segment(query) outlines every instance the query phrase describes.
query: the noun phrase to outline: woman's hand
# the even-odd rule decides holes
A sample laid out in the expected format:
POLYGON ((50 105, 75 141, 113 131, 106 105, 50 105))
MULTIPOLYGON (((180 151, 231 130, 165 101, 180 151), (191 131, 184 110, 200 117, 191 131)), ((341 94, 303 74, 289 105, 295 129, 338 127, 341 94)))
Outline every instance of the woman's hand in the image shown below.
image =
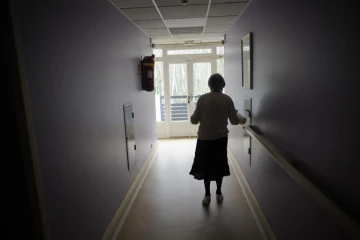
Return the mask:
POLYGON ((242 117, 241 119, 240 117, 240 122, 238 122, 242 125, 244 125, 246 123, 247 119, 242 117))
POLYGON ((246 118, 242 116, 238 113, 238 110, 234 110, 236 111, 236 114, 239 119, 239 124, 244 125, 246 122, 246 118))

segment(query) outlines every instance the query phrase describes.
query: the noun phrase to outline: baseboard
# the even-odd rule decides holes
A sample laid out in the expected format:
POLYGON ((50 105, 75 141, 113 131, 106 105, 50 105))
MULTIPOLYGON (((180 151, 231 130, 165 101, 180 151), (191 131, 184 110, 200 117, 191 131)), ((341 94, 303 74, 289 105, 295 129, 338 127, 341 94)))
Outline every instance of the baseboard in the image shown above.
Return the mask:
POLYGON ((230 158, 231 162, 230 163, 232 166, 235 172, 237 178, 247 200, 249 204, 251 210, 257 223, 264 240, 276 240, 276 237, 273 232, 255 197, 237 161, 235 157, 230 148, 228 148, 228 154, 230 158))
POLYGON ((120 206, 109 225, 102 238, 102 240, 108 240, 115 239, 124 221, 129 210, 145 177, 153 160, 156 156, 158 148, 159 143, 157 141, 138 174, 126 195, 120 206))

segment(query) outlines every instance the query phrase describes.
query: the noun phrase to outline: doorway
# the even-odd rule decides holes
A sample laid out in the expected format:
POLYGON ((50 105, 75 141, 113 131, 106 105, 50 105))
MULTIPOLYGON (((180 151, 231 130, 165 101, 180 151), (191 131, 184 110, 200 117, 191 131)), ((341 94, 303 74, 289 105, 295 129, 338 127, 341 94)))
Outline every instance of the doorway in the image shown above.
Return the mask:
POLYGON ((224 63, 223 54, 223 46, 215 46, 207 47, 197 48, 177 49, 165 48, 160 51, 157 49, 153 51, 156 56, 155 75, 155 80, 156 86, 155 97, 157 121, 157 132, 158 138, 187 137, 197 137, 198 125, 191 125, 190 118, 196 107, 197 101, 201 95, 209 92, 208 81, 210 75, 217 72, 223 75, 223 67, 224 63))
POLYGON ((128 171, 131 171, 136 160, 136 148, 135 137, 134 120, 134 116, 132 103, 128 103, 123 106, 124 117, 125 129, 126 151, 127 149, 127 159, 128 171))

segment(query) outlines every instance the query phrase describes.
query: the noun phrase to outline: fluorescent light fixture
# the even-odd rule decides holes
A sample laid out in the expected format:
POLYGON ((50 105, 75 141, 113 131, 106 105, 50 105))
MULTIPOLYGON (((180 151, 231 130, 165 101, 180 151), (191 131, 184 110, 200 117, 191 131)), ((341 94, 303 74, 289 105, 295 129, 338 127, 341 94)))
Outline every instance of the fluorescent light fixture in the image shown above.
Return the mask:
POLYGON ((205 18, 188 18, 184 19, 170 19, 164 20, 168 28, 172 28, 189 27, 195 27, 204 26, 205 22, 205 18))

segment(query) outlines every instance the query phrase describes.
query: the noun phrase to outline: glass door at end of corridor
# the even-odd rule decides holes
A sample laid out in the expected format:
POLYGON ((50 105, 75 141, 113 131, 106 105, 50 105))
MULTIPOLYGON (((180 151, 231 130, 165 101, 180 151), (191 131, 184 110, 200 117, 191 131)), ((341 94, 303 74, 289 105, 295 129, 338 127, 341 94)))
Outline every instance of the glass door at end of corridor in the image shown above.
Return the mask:
POLYGON ((168 93, 169 100, 167 101, 169 106, 167 109, 169 109, 169 137, 186 137, 190 136, 189 115, 190 111, 189 110, 189 66, 188 62, 184 61, 178 61, 176 62, 169 62, 168 66, 168 81, 169 79, 168 89, 169 95, 168 93))
POLYGON ((170 137, 186 137, 197 136, 198 125, 191 125, 190 118, 196 108, 197 101, 202 94, 209 92, 208 83, 208 79, 213 72, 212 69, 215 69, 214 65, 216 64, 215 60, 187 60, 189 61, 177 62, 171 62, 168 64, 169 80, 169 103, 170 119, 169 123, 170 137))
MULTIPOLYGON (((202 95, 211 91, 210 90, 208 86, 208 81, 209 77, 215 72, 211 70, 213 69, 217 69, 214 67, 215 61, 216 60, 196 60, 192 62, 191 61, 192 71, 190 87, 190 94, 191 92, 190 98, 191 100, 189 106, 190 104, 190 111, 192 115, 195 110, 197 105, 197 102, 201 95, 202 95)), ((198 128, 199 128, 199 124, 196 125, 190 124, 190 132, 191 136, 197 136, 198 128)))

